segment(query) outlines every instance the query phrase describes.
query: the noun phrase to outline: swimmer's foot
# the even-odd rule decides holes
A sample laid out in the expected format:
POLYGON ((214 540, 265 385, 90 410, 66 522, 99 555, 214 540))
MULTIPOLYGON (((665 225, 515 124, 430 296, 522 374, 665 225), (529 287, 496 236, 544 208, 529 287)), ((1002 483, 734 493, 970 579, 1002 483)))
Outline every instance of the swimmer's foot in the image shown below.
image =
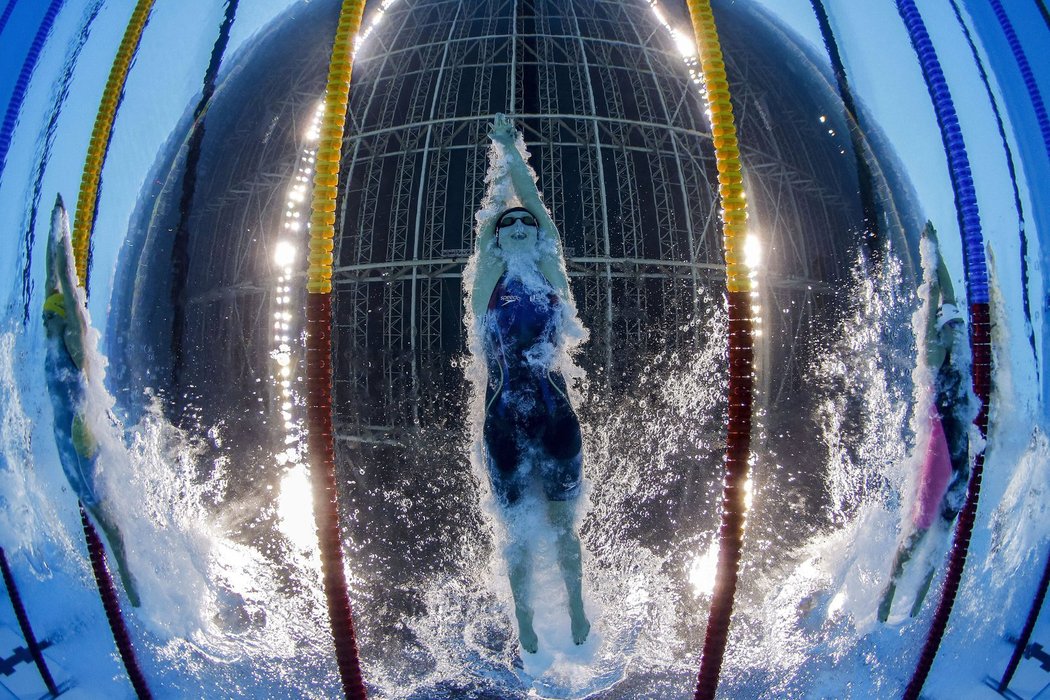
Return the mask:
POLYGON ((522 647, 526 652, 534 654, 538 649, 538 638, 534 630, 532 622, 533 618, 532 611, 519 607, 515 609, 519 630, 519 640, 522 647))
POLYGON ((571 623, 571 627, 574 643, 577 645, 581 645, 586 642, 590 631, 590 624, 581 607, 579 610, 570 611, 571 623))

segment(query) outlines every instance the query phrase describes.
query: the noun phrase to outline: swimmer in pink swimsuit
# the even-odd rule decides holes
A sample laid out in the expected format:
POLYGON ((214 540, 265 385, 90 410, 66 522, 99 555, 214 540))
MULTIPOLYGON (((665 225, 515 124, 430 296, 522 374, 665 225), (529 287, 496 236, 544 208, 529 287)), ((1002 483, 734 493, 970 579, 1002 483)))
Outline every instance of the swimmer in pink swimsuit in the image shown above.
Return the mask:
MULTIPOLYGON (((968 402, 965 368, 960 368, 961 360, 952 357, 953 348, 965 337, 965 324, 957 305, 950 277, 937 248, 936 232, 929 222, 923 232, 937 261, 935 276, 930 280, 929 305, 937 311, 928 315, 926 330, 927 365, 934 373, 934 399, 928 413, 929 437, 909 524, 894 557, 890 578, 879 605, 878 616, 883 623, 888 619, 898 582, 907 564, 931 529, 940 522, 946 529, 955 519, 963 506, 969 473, 969 422, 966 418, 968 402)), ((930 587, 936 567, 932 561, 927 567, 911 609, 911 616, 916 616, 930 587)))

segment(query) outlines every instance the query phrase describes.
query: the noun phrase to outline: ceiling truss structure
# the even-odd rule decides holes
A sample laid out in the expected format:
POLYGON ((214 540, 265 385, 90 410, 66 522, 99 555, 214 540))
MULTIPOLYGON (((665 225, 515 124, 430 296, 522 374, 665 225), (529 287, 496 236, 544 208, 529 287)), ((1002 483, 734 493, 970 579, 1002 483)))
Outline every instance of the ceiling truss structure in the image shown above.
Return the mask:
MULTIPOLYGON (((356 59, 344 159, 344 177, 335 265, 335 393, 343 440, 385 441, 398 425, 417 420, 449 375, 450 360, 465 353, 461 272, 474 243, 474 215, 483 197, 488 148, 487 127, 496 112, 510 112, 524 131, 543 195, 563 236, 574 297, 592 338, 585 353, 606 378, 620 375, 624 357, 681 341, 680 333, 697 333, 700 325, 680 322, 698 313, 699 286, 718 295, 724 282, 714 154, 701 97, 675 44, 644 2, 556 0, 404 0, 391 6, 356 59)), ((838 148, 783 153, 784 134, 767 126, 771 106, 757 64, 730 65, 731 73, 749 76, 739 106, 745 161, 754 227, 763 234, 766 270, 759 286, 778 309, 788 295, 812 314, 813 299, 828 294, 850 265, 830 240, 850 229, 856 204, 822 177, 838 148)), ((799 329, 798 311, 769 321, 799 329)), ((784 389, 767 384, 763 393, 771 396, 784 389)))

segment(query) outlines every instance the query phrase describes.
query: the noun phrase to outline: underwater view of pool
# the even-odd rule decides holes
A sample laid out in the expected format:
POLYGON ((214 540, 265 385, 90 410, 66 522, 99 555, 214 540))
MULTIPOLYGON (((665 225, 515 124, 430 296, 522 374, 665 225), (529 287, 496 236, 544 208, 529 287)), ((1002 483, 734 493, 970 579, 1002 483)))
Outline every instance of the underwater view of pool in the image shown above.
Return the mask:
POLYGON ((915 698, 1036 699, 1050 690, 1050 407, 1050 279, 1050 12, 1042 0, 190 0, 0 0, 0 331, 0 569, 0 698, 145 698, 915 698))

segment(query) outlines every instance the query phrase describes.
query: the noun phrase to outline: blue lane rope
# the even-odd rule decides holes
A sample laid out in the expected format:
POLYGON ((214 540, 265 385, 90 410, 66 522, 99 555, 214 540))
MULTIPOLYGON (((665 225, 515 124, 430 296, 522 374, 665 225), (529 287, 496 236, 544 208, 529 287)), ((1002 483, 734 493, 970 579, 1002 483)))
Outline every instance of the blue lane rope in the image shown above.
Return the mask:
MULTIPOLYGON (((991 358, 988 280, 983 238, 972 174, 954 104, 937 56, 921 16, 912 0, 897 0, 897 7, 918 58, 932 101, 945 148, 963 242, 966 285, 969 304, 973 388, 979 402, 979 410, 974 422, 983 439, 987 433, 991 372, 991 358)), ((964 507, 958 517, 940 598, 914 672, 903 694, 904 700, 917 700, 931 668, 947 626, 960 584, 976 516, 984 463, 984 449, 980 448, 974 456, 964 507)))
POLYGON ((1015 31, 1002 5, 1000 0, 989 0, 990 4, 1010 47, 1021 74, 1037 117, 1040 132, 1043 139, 1048 158, 1050 158, 1050 118, 1029 62, 1015 31))
MULTIPOLYGON (((11 146, 14 129, 26 95, 30 79, 39 59, 44 44, 58 14, 65 0, 52 0, 43 18, 24 61, 7 108, 0 131, 0 178, 2 178, 7 156, 11 146)), ((10 13, 5 11, 4 22, 10 13)))
POLYGON ((18 0, 9 0, 9 1, 3 12, 0 16, 0 33, 1 35, 9 19, 18 0))
POLYGON ((963 242, 966 279, 969 304, 989 303, 988 280, 983 238, 972 174, 956 111, 940 63, 919 12, 912 0, 897 0, 897 6, 918 56, 924 77, 932 99, 938 123, 942 134, 955 196, 963 242))
POLYGON ((957 0, 950 0, 954 13, 967 41, 994 114, 1005 155, 1019 228, 1023 313, 1024 311, 1026 330, 1033 357, 1037 359, 1037 351, 1029 297, 1030 277, 1028 262, 1028 252, 1029 248, 1025 217, 1017 177, 1014 155, 1009 143, 1003 118, 992 89, 989 77, 972 36, 964 20, 957 0))

